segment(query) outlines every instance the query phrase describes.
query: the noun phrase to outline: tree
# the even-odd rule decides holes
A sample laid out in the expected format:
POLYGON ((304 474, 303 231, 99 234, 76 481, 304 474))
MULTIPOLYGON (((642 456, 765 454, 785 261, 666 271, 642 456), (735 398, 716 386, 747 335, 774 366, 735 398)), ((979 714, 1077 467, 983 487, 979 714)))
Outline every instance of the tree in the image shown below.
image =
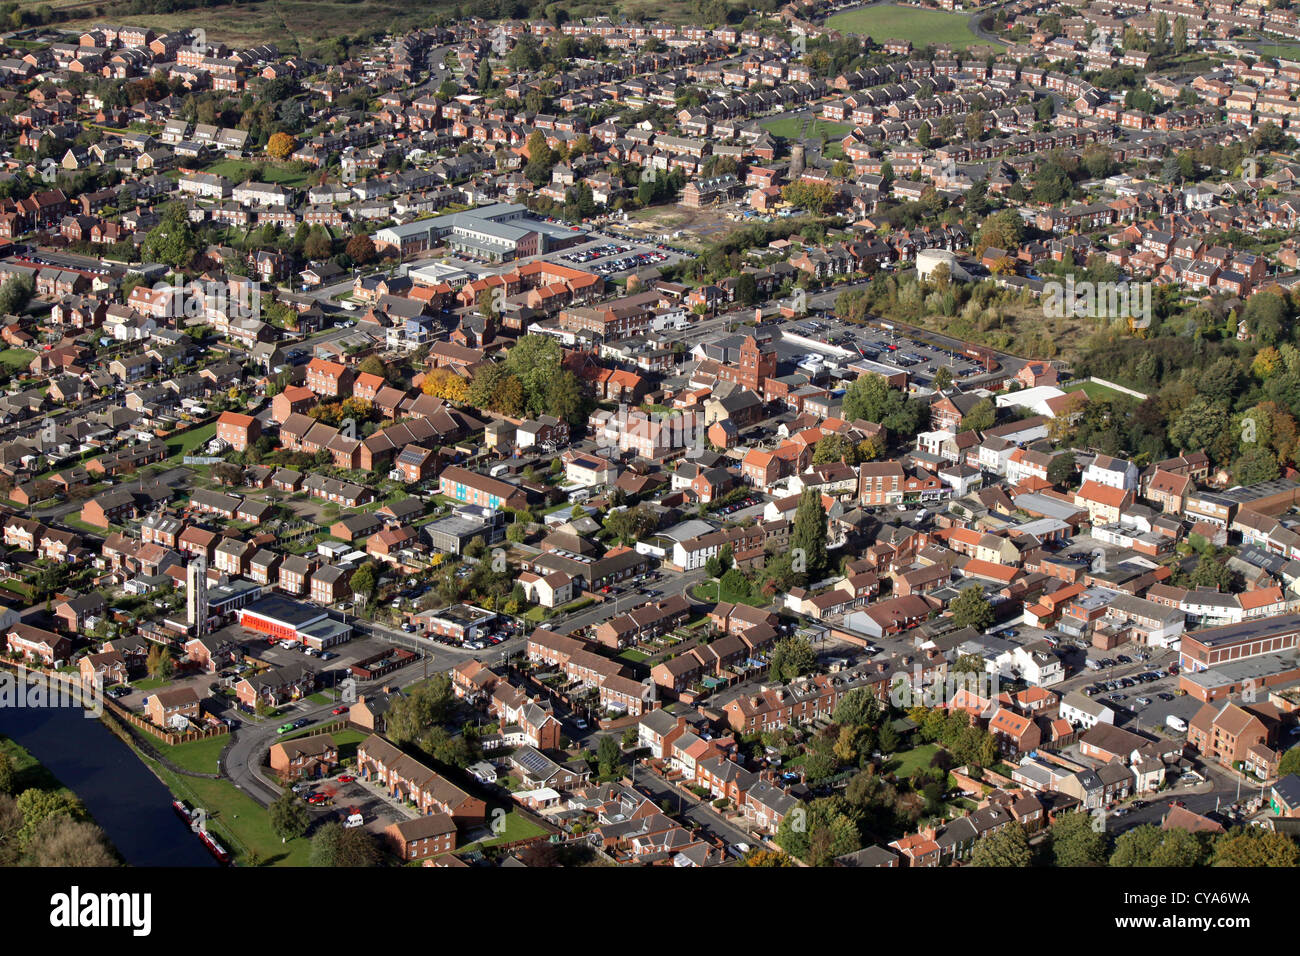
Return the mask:
POLYGON ((769 674, 782 682, 789 682, 812 671, 816 665, 816 653, 806 638, 795 636, 791 636, 778 641, 773 648, 769 661, 769 674))
POLYGON ((1064 452, 1053 457, 1049 463, 1047 470, 1047 478, 1054 486, 1067 487, 1072 484, 1077 473, 1076 460, 1073 452, 1064 452))
POLYGON ((354 594, 362 595, 367 602, 376 588, 377 582, 375 570, 372 564, 367 563, 360 566, 353 573, 350 579, 350 585, 354 594))
POLYGON ((971 585, 966 588, 949 605, 954 623, 959 627, 972 627, 982 631, 991 625, 994 619, 994 614, 991 604, 978 585, 971 585))
POLYGON ((1027 867, 1031 861, 1032 855, 1024 828, 1017 822, 1013 822, 992 833, 982 837, 975 843, 971 858, 971 865, 977 867, 1027 867))
POLYGON ((276 132, 269 137, 266 148, 268 155, 277 160, 283 161, 289 158, 296 146, 296 142, 292 136, 284 132, 276 132))
POLYGON ((940 391, 947 389, 952 385, 953 377, 950 369, 946 366, 940 366, 937 370, 931 384, 935 390, 940 391))
POLYGON ((0 287, 0 314, 15 315, 22 313, 30 301, 34 292, 34 288, 31 278, 15 275, 4 282, 0 287))
POLYGON ((16 778, 16 765, 10 754, 0 751, 0 794, 13 794, 16 778))
POLYGON ((63 813, 42 820, 35 828, 28 841, 25 861, 28 865, 40 867, 107 867, 118 866, 119 862, 109 844, 103 830, 93 822, 74 820, 63 813))
POLYGON ((370 355, 361 361, 357 367, 359 372, 373 375, 386 379, 389 371, 389 366, 377 355, 370 355))
POLYGON ((1050 851, 1053 865, 1060 867, 1098 866, 1106 863, 1106 843, 1105 834, 1094 829, 1092 825, 1092 815, 1086 812, 1067 814, 1050 828, 1050 851))
POLYGON ((146 661, 147 673, 155 680, 169 680, 175 669, 174 661, 170 650, 160 645, 153 645, 149 650, 146 661))
POLYGON ((962 428, 977 431, 983 431, 992 427, 996 421, 996 407, 991 399, 985 398, 979 400, 963 418, 962 423, 962 428))
POLYGON ((1109 862, 1112 867, 1190 867, 1198 865, 1204 856, 1204 851, 1199 839, 1188 831, 1177 828, 1165 829, 1153 824, 1145 824, 1126 831, 1117 838, 1109 862))
MULTIPOLYGON (((1300 747, 1294 747, 1284 752, 1280 761, 1278 773, 1279 777, 1284 777, 1291 774, 1300 774, 1300 747)), ((0 791, 6 791, 2 775, 0 773, 0 791)))
POLYGON ((311 821, 307 806, 292 790, 287 789, 267 808, 272 828, 283 842, 303 835, 307 830, 311 821))
POLYGON ((78 800, 69 793, 31 788, 21 792, 16 801, 16 808, 21 815, 22 824, 16 835, 18 846, 25 849, 44 821, 55 817, 77 821, 85 818, 85 810, 78 800))
POLYGON ((1255 827, 1237 827, 1219 836, 1214 845, 1210 865, 1217 867, 1295 867, 1300 864, 1300 848, 1289 835, 1255 827))
POLYGON ((373 241, 368 235, 360 234, 350 238, 346 247, 346 253, 354 262, 363 265, 373 261, 376 256, 376 249, 373 241))
POLYGON ((345 828, 336 821, 331 821, 320 828, 312 839, 309 862, 312 867, 369 867, 378 866, 382 859, 382 854, 372 835, 363 827, 345 828))
POLYGON ((162 220, 147 233, 142 248, 142 255, 146 261, 162 262, 178 270, 188 266, 198 248, 198 240, 188 219, 185 207, 178 203, 172 203, 166 208, 162 220))
POLYGON ((806 488, 802 493, 796 511, 790 541, 790 550, 794 571, 806 574, 806 580, 819 581, 829 563, 827 548, 827 516, 818 491, 813 488, 806 488))
POLYGON ((606 735, 601 737, 597 750, 598 771, 602 777, 612 777, 618 773, 621 765, 621 752, 617 741, 612 736, 606 735))

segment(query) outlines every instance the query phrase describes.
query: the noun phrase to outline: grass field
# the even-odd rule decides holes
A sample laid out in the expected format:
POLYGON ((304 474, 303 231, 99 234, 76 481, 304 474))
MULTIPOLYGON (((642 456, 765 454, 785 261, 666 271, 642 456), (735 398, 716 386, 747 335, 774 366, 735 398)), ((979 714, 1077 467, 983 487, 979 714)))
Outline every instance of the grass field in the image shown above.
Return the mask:
POLYGON ((975 36, 968 27, 968 16, 964 14, 911 8, 889 4, 882 4, 849 11, 835 15, 827 21, 827 26, 833 29, 869 36, 878 42, 894 39, 910 41, 914 46, 922 48, 930 44, 949 43, 955 48, 987 44, 975 36))
POLYGON ((170 458, 192 455, 215 436, 216 430, 216 422, 211 422, 206 425, 183 432, 173 433, 167 437, 166 443, 170 458))
POLYGON ((214 164, 206 169, 207 173, 223 176, 238 185, 249 179, 267 183, 284 185, 290 188, 298 188, 306 186, 312 177, 309 172, 293 169, 288 165, 271 162, 261 163, 242 160, 228 159, 214 164))
POLYGON ((838 141, 854 128, 852 124, 840 123, 819 119, 807 123, 807 129, 804 130, 806 119, 783 117, 764 122, 760 124, 775 136, 790 139, 798 138, 802 130, 804 138, 817 139, 821 134, 825 134, 829 141, 838 141))
POLYGON ((26 369, 35 356, 35 352, 26 349, 8 348, 0 351, 0 365, 12 374, 13 372, 26 369))
POLYGON ((704 581, 690 589, 692 596, 701 601, 714 603, 721 602, 736 604, 744 604, 756 607, 764 607, 771 603, 768 598, 761 596, 747 596, 726 587, 719 581, 704 581))
POLYGON ((1139 401, 1136 398, 1096 382, 1084 382, 1076 386, 1071 386, 1068 391, 1075 391, 1082 390, 1088 395, 1089 399, 1099 399, 1103 398, 1128 401, 1139 401))
POLYGON ((892 771, 898 777, 910 777, 919 770, 928 768, 932 759, 939 749, 937 744, 926 744, 893 756, 884 768, 887 772, 892 771))
POLYGON ((154 742, 154 746, 161 755, 176 765, 190 771, 206 773, 216 772, 219 755, 230 740, 229 735, 222 735, 170 746, 161 740, 154 742))

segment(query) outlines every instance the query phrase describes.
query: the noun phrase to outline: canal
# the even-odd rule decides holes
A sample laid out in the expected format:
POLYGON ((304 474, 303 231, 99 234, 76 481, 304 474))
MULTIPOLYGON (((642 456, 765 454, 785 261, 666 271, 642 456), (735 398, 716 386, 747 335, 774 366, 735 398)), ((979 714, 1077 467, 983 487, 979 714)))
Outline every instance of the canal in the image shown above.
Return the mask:
POLYGON ((78 796, 128 865, 144 867, 193 867, 218 865, 196 836, 188 831, 171 808, 172 794, 124 743, 98 720, 86 718, 77 707, 22 708, 0 707, 0 732, 18 742, 78 796))

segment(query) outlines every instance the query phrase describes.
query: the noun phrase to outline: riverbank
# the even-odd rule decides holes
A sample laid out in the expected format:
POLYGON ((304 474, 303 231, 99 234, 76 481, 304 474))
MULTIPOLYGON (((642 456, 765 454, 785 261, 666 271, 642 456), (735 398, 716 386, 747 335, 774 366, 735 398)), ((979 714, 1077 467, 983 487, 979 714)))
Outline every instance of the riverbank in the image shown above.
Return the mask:
POLYGON ((272 830, 268 810, 230 781, 198 769, 212 767, 215 771, 218 756, 229 738, 213 738, 169 746, 149 739, 146 749, 134 732, 121 723, 116 723, 106 714, 108 728, 124 742, 138 759, 175 797, 207 812, 207 825, 213 836, 231 852, 237 865, 252 866, 309 866, 310 842, 304 838, 296 838, 284 843, 272 830))
MULTIPOLYGON (((0 733, 0 753, 10 758, 13 767, 12 794, 14 798, 29 790, 36 790, 70 798, 85 806, 81 798, 19 742, 0 733)), ((105 832, 104 840, 111 853, 122 863, 123 856, 105 832)), ((85 815, 86 819, 103 829, 87 808, 85 815)))

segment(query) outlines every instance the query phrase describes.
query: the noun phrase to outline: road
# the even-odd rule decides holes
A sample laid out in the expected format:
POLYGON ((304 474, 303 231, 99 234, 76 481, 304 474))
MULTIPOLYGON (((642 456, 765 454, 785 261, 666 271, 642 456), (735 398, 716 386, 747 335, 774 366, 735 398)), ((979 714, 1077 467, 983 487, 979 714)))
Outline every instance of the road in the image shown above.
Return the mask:
POLYGON ((706 832, 729 845, 748 843, 753 845, 755 838, 745 831, 728 822, 707 803, 672 786, 656 773, 648 769, 640 768, 634 774, 636 788, 648 794, 657 802, 667 801, 675 810, 681 809, 673 815, 697 824, 706 832))
MULTIPOLYGON (((255 722, 243 713, 230 710, 240 723, 232 733, 232 743, 223 756, 220 768, 225 776, 259 802, 267 805, 279 796, 280 789, 266 782, 251 767, 261 765, 264 753, 279 737, 276 729, 290 719, 309 718, 314 723, 336 719, 331 712, 338 703, 319 704, 305 700, 285 707, 283 718, 255 722)), ((396 638, 405 646, 415 642, 426 655, 425 659, 416 661, 397 671, 370 682, 358 682, 357 696, 380 687, 405 688, 436 673, 449 670, 466 659, 477 657, 488 663, 522 651, 526 641, 523 636, 517 636, 483 651, 458 648, 427 641, 420 641, 400 632, 364 621, 352 621, 360 632, 392 641, 396 638)))

